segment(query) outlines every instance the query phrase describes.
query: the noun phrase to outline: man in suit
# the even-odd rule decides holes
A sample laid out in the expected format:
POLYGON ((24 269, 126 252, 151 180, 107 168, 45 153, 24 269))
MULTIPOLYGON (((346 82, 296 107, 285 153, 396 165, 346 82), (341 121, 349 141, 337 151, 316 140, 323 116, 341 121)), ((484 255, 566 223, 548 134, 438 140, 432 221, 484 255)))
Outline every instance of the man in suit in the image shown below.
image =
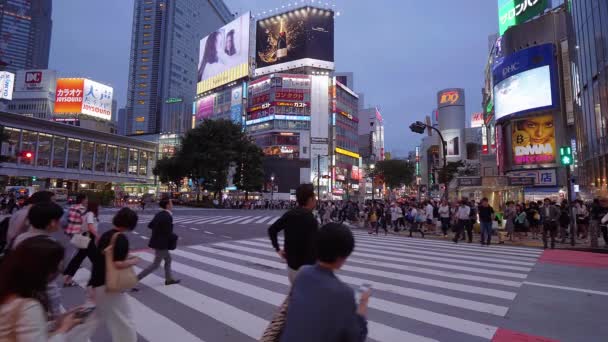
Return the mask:
POLYGON ((160 266, 160 262, 164 260, 165 279, 165 285, 179 284, 180 280, 173 279, 171 268, 171 256, 169 251, 173 242, 171 240, 176 238, 173 232, 173 224, 172 213, 173 205, 170 199, 164 198, 159 201, 159 205, 162 210, 156 214, 148 226, 152 230, 152 234, 148 246, 155 250, 155 257, 153 262, 136 277, 140 280, 156 270, 160 266))
POLYGON ((547 249, 548 247, 547 235, 550 234, 551 238, 551 249, 555 249, 555 242, 557 231, 557 224, 559 219, 561 215, 561 212, 559 208, 553 204, 549 198, 544 198, 544 204, 539 210, 543 227, 543 240, 544 248, 547 249))

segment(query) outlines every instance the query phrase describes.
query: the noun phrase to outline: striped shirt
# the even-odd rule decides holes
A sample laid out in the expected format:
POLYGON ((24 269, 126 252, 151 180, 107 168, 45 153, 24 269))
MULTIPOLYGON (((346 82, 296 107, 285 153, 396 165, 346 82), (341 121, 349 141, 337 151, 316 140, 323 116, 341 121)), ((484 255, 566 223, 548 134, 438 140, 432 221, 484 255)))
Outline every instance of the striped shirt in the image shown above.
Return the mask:
POLYGON ((83 223, 83 217, 86 208, 81 204, 77 204, 70 207, 68 213, 68 225, 65 231, 68 234, 77 234, 81 232, 83 223))

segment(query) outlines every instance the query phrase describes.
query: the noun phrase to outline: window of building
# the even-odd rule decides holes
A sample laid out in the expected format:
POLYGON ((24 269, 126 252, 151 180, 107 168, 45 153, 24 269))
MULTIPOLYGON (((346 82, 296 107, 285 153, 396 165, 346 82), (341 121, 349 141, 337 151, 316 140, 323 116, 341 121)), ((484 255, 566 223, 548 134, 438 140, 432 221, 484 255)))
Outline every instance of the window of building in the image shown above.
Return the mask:
POLYGON ((95 148, 95 167, 94 171, 100 172, 104 172, 105 171, 106 161, 106 155, 107 145, 105 144, 96 143, 95 148))
POLYGON ((146 24, 142 27, 144 27, 144 29, 151 29, 152 26, 150 24, 146 24))
POLYGON ((138 165, 139 155, 138 150, 134 149, 129 149, 129 174, 136 175, 138 174, 138 165))
POLYGON ((121 147, 119 147, 118 167, 118 173, 126 173, 127 169, 128 152, 127 148, 121 147))
POLYGON ((54 136, 53 143, 53 167, 60 168, 64 168, 65 166, 66 141, 65 137, 58 136, 54 136))
POLYGON ((148 37, 151 36, 151 33, 147 32, 143 34, 144 37, 148 37))
POLYGON ((147 79, 148 78, 148 74, 140 74, 140 78, 147 79))
POLYGON ((135 121, 138 122, 143 122, 145 121, 145 117, 143 116, 138 116, 140 117, 136 117, 135 121))
POLYGON ((149 62, 150 59, 146 57, 144 57, 140 59, 142 60, 140 61, 145 62, 149 62))
POLYGON ((83 141, 82 146, 82 154, 81 169, 83 170, 92 171, 93 169, 93 163, 94 153, 95 149, 94 142, 88 141, 83 141))
POLYGON ((148 94, 146 92, 142 91, 138 92, 138 95, 141 96, 145 96, 148 94))
POLYGON ((79 167, 80 159, 80 155, 81 141, 82 140, 69 138, 68 141, 68 149, 67 168, 72 169, 78 169, 79 167))
POLYGON ((149 40, 144 40, 143 43, 143 45, 147 45, 151 44, 151 41, 149 40))
POLYGON ((146 132, 143 130, 137 130, 136 129, 135 134, 143 134, 146 132))
POLYGON ((145 66, 141 66, 140 69, 140 70, 144 70, 144 71, 149 69, 149 66, 143 65, 145 66))
POLYGON ((108 145, 107 150, 107 167, 106 172, 112 173, 116 173, 117 171, 117 164, 118 150, 117 146, 108 145))
POLYGON ((147 176, 148 170, 148 152, 144 151, 141 151, 140 153, 139 168, 139 175, 142 176, 147 176))
POLYGON ((5 127, 4 131, 7 136, 6 144, 8 145, 6 150, 3 148, 1 152, 3 156, 7 158, 6 162, 15 163, 17 159, 16 154, 19 145, 20 133, 20 129, 9 128, 5 127))
MULTIPOLYGON (((24 130, 23 129, 22 134, 21 151, 29 151, 33 153, 36 151, 37 135, 39 134, 36 132, 24 130)), ((33 159, 21 158, 21 164, 29 165, 33 165, 34 163, 33 159)))
POLYGON ((145 101, 143 100, 138 100, 138 104, 143 105, 145 104, 145 101))
POLYGON ((144 20, 146 21, 150 21, 151 20, 151 16, 144 16, 144 20))
POLYGON ((138 86, 142 88, 143 88, 147 87, 147 83, 139 83, 138 86))
POLYGON ((52 135, 40 133, 39 136, 39 143, 37 157, 37 166, 41 166, 48 167, 50 166, 51 152, 52 139, 52 135))
POLYGON ((140 53, 145 54, 147 54, 151 51, 148 49, 144 49, 140 51, 142 52, 140 53))
POLYGON ((144 11, 150 13, 148 12, 152 12, 154 10, 150 7, 146 8, 145 7, 144 11))

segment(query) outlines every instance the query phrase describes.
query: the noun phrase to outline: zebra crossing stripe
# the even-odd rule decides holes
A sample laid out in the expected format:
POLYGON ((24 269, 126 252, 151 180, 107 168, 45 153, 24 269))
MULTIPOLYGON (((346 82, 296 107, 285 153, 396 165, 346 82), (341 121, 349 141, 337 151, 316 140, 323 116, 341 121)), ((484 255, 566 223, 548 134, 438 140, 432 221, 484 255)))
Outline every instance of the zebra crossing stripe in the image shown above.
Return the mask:
POLYGON ((197 224, 208 223, 212 221, 224 218, 223 216, 211 216, 213 217, 209 217, 202 219, 197 219, 191 222, 193 224, 197 224))
MULTIPOLYGON (((365 283, 372 284, 374 289, 398 294, 407 297, 416 298, 428 301, 469 310, 487 313, 500 316, 505 316, 508 310, 507 307, 454 297, 426 291, 373 281, 340 274, 339 278, 343 281, 355 286, 359 286, 365 283)), ((176 250, 173 254, 188 259, 216 267, 266 280, 269 280, 287 285, 286 277, 267 272, 259 272, 247 267, 213 258, 208 257, 180 250, 176 250)), ((238 260, 247 260, 267 267, 279 271, 285 270, 285 264, 275 261, 243 255, 228 255, 215 249, 202 246, 190 246, 189 248, 200 251, 216 254, 223 257, 229 257, 238 260)))
POLYGON ((252 216, 243 216, 238 218, 237 218, 233 220, 228 220, 230 221, 223 222, 223 224, 233 224, 246 219, 250 218, 252 216))
POLYGON ((241 222, 238 223, 240 224, 247 224, 251 223, 257 219, 259 219, 263 216, 254 216, 252 217, 247 219, 241 222))
POLYGON ((277 221, 280 217, 281 216, 276 216, 276 217, 269 221, 268 222, 269 225, 271 225, 277 221))
MULTIPOLYGON (((341 270, 362 274, 375 276, 407 282, 420 284, 428 286, 481 295, 511 300, 515 299, 516 293, 508 291, 498 290, 485 287, 455 283, 405 274, 378 270, 355 266, 351 266, 348 262, 341 270)), ((209 248, 198 246, 192 247, 193 248, 207 251, 211 250, 222 256, 227 256, 231 255, 235 258, 243 259, 244 255, 226 251, 219 251, 209 248)), ((249 252, 253 254, 275 257, 276 253, 267 251, 268 247, 263 250, 259 250, 251 249, 249 252)), ((224 245, 229 247, 231 245, 224 243, 217 243, 216 246, 220 246, 224 245)), ((245 259, 250 260, 251 256, 247 255, 245 259)))
MULTIPOLYGON (((368 266, 375 266, 386 267, 400 270, 439 276, 448 278, 479 282, 514 287, 521 287, 522 282, 518 281, 514 281, 497 278, 493 278, 460 273, 461 272, 451 272, 412 266, 400 265, 387 263, 377 262, 361 259, 351 257, 348 259, 349 265, 356 264, 362 264, 368 266)), ((232 245, 229 247, 222 244, 217 244, 223 247, 231 248, 245 252, 252 252, 250 248, 232 245)), ((479 270, 481 274, 483 270, 479 270)))
MULTIPOLYGON (((151 274, 144 278, 141 282, 155 291, 207 316, 248 336, 255 339, 259 338, 268 324, 268 321, 243 310, 197 292, 182 285, 162 286, 163 279, 153 274, 151 274)), ((153 259, 152 255, 145 253, 138 253, 139 256, 148 261, 153 259)), ((170 338, 163 341, 170 341, 180 337, 179 341, 181 342, 181 335, 174 335, 170 338)), ((134 267, 136 274, 142 270, 138 267, 134 267)), ((191 274, 185 273, 189 276, 191 274)))
POLYGON ((235 216, 228 216, 218 219, 210 220, 205 223, 210 224, 215 224, 222 223, 222 222, 230 220, 235 218, 235 216))
MULTIPOLYGON (((203 282, 211 284, 222 288, 275 306, 279 306, 287 295, 271 291, 264 288, 228 278, 208 272, 174 261, 172 267, 174 271, 203 282)), ((369 333, 370 338, 378 340, 395 341, 423 341, 428 342, 433 340, 383 325, 377 322, 378 331, 389 333, 392 338, 387 340, 386 337, 376 336, 377 332, 370 330, 369 333)), ((151 263, 154 258, 151 254, 145 253, 138 253, 139 257, 151 263)), ((242 323, 233 317, 232 321, 242 323)), ((165 287, 161 293, 165 294, 165 287)), ((256 338, 260 336, 262 332, 260 332, 256 338)), ((374 323, 370 320, 369 323, 374 323)), ((476 324, 472 321, 471 324, 476 324)), ((468 327, 468 324, 463 326, 468 327)))
POLYGON ((262 218, 255 222, 257 224, 263 223, 264 222, 272 217, 273 216, 266 216, 262 218))
POLYGON ((143 304, 132 296, 127 295, 128 302, 133 314, 132 316, 134 320, 137 332, 149 342, 163 342, 170 341, 178 336, 180 342, 204 342, 171 320, 159 314, 143 304))

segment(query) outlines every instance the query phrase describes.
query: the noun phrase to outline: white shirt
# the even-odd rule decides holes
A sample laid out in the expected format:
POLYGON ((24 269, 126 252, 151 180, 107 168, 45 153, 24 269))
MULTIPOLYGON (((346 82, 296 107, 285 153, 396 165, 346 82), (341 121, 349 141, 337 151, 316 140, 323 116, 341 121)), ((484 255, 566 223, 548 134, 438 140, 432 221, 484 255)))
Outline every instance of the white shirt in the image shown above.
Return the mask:
POLYGON ((0 322, 0 341, 7 341, 12 332, 17 328, 17 341, 36 342, 61 342, 65 341, 65 334, 57 334, 49 338, 47 330, 48 329, 46 315, 42 306, 38 301, 31 299, 17 298, 7 303, 0 306, 0 315, 3 319, 0 322), (22 306, 16 316, 12 316, 18 308, 18 306, 22 306), (14 322, 13 317, 16 317, 16 327, 12 326, 14 322))
POLYGON ((434 208, 431 204, 427 204, 426 209, 425 207, 426 215, 427 219, 431 219, 433 218, 433 214, 434 208))
POLYGON ((470 207, 466 205, 461 205, 458 209, 457 214, 457 218, 461 220, 467 220, 469 219, 470 211, 470 207))
POLYGON ((450 209, 448 205, 441 205, 439 208, 439 214, 441 218, 449 218, 450 214, 450 209))

